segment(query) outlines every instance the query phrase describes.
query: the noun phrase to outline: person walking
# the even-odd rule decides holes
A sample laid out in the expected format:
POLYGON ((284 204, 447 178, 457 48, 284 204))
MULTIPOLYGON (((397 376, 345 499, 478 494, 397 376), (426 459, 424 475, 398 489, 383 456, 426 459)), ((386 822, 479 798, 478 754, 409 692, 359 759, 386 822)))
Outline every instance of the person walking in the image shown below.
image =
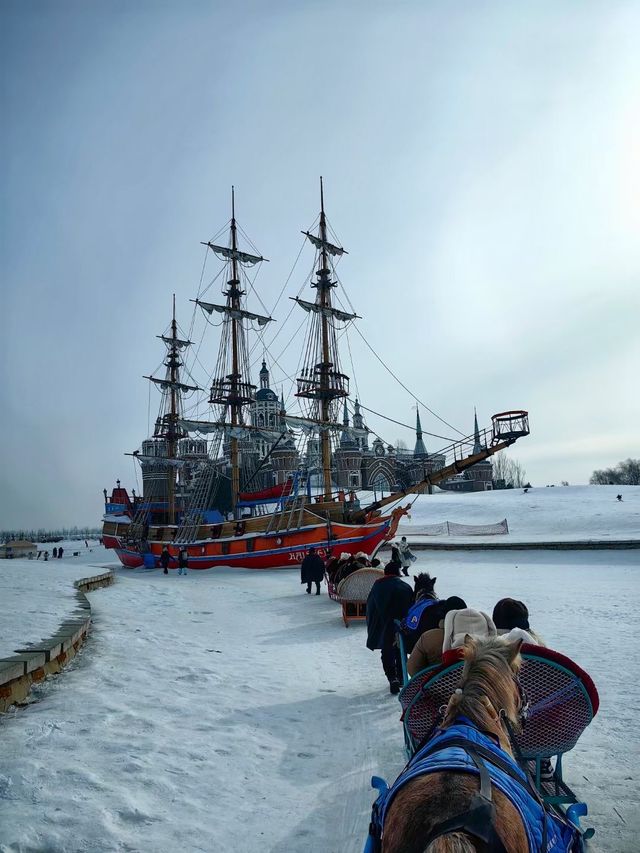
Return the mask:
POLYGON ((315 583, 316 589, 316 595, 320 595, 320 585, 324 577, 324 563, 321 557, 316 552, 316 550, 312 545, 309 549, 301 564, 301 584, 307 583, 306 593, 310 595, 311 591, 312 583, 315 583))
POLYGON ((409 572, 408 570, 416 558, 411 551, 405 535, 403 536, 398 546, 403 575, 408 576, 409 572))
POLYGON ((184 546, 179 549, 178 564, 178 575, 187 575, 188 561, 188 550, 184 546))
POLYGON ((54 559, 58 557, 58 551, 57 547, 54 547, 52 553, 52 555, 54 559))
POLYGON ((59 547, 58 550, 58 558, 62 558, 64 549, 61 547, 59 547))
POLYGON ((168 546, 164 545, 162 550, 160 558, 160 562, 163 568, 163 573, 168 575, 168 569, 170 562, 171 557, 167 547, 168 546))
POLYGON ((412 587, 400 578, 401 563, 391 560, 384 568, 384 576, 375 582, 368 597, 366 608, 367 630, 367 647, 371 650, 380 650, 383 670, 389 682, 390 693, 395 694, 399 693, 401 684, 401 663, 399 650, 395 644, 395 621, 405 618, 412 603, 413 593, 412 587))

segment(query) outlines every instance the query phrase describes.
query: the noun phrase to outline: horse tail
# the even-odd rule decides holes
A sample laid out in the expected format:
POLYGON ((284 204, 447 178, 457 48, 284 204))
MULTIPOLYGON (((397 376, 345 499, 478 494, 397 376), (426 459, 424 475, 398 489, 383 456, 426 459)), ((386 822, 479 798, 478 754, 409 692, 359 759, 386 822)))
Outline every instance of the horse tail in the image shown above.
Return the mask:
POLYGON ((425 849, 424 853, 477 853, 477 848, 473 840, 467 834, 459 832, 455 832, 440 836, 431 842, 425 849))

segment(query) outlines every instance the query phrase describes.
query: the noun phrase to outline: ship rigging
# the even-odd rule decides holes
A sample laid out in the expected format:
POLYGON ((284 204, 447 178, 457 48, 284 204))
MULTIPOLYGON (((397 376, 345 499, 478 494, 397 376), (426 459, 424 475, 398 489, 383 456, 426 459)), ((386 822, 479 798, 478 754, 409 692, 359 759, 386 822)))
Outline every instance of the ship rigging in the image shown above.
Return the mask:
MULTIPOLYGON (((200 393, 202 387, 182 381, 183 355, 193 345, 188 336, 179 337, 174 304, 169 334, 159 336, 167 348, 164 378, 146 376, 163 394, 153 437, 134 456, 143 472, 143 494, 132 501, 124 489, 115 490, 106 507, 103 532, 104 544, 115 549, 123 565, 156 564, 163 547, 187 547, 192 568, 230 565, 245 568, 277 568, 299 563, 312 545, 322 554, 364 551, 371 556, 395 533, 400 519, 416 495, 490 457, 529 432, 527 413, 521 410, 494 415, 491 428, 450 442, 435 454, 427 454, 417 414, 420 442, 412 481, 390 484, 389 495, 362 508, 357 493, 358 479, 345 485, 335 483, 336 458, 347 464, 359 445, 364 447, 370 431, 362 422, 358 399, 354 407, 354 428, 348 425, 349 378, 341 366, 338 342, 341 335, 359 316, 333 304, 338 282, 334 264, 347 252, 329 233, 321 178, 318 230, 301 232, 316 251, 311 286, 316 292, 313 301, 301 298, 302 289, 290 299, 307 314, 307 329, 293 388, 301 413, 287 412, 283 393, 279 398, 269 387, 264 330, 275 320, 267 310, 257 314, 248 304, 249 291, 257 295, 249 270, 258 270, 266 259, 251 245, 252 252, 240 247, 233 188, 227 246, 212 239, 202 245, 224 263, 223 302, 207 301, 209 285, 192 300, 195 312, 202 312, 209 325, 220 325, 220 340, 216 361, 207 381, 209 390, 205 418, 201 418, 202 401, 185 408, 184 396, 200 393), (251 381, 251 334, 264 350, 259 390, 251 381)), ((200 363, 198 346, 192 363, 200 363)))

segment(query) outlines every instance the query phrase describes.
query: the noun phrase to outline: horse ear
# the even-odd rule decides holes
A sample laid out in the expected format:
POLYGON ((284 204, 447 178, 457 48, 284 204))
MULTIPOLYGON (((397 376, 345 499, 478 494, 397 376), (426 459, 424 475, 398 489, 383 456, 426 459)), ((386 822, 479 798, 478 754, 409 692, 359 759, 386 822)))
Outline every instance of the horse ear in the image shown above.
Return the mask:
POLYGON ((520 637, 513 642, 508 644, 509 656, 509 663, 513 663, 519 655, 523 641, 524 640, 520 637))
POLYGON ((437 577, 434 577, 432 580, 433 585, 435 585, 436 581, 437 581, 437 577))
POLYGON ((475 638, 471 634, 467 633, 464 639, 464 647, 465 651, 471 652, 475 652, 477 648, 478 644, 475 638))

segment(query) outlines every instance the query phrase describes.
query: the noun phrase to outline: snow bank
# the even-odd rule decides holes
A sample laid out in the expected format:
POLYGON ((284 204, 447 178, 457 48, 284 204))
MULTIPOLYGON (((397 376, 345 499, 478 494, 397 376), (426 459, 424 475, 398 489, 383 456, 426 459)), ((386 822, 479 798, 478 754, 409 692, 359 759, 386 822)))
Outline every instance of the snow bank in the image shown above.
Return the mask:
POLYGON ((84 543, 62 541, 59 545, 63 547, 63 558, 52 560, 52 544, 38 545, 38 549, 49 550, 49 560, 0 560, 0 658, 11 656, 17 648, 24 648, 25 644, 48 638, 53 635, 61 624, 76 608, 74 581, 97 572, 85 570, 91 563, 113 560, 113 554, 100 546, 90 546, 91 550, 85 548, 84 543), (71 556, 74 550, 80 552, 78 557, 71 556))
POLYGON ((411 518, 402 520, 399 529, 401 535, 414 535, 419 541, 423 526, 449 521, 466 524, 489 524, 498 522, 506 517, 509 525, 509 536, 467 537, 429 536, 427 541, 466 542, 490 542, 509 541, 514 542, 640 539, 640 486, 576 486, 572 487, 532 488, 525 494, 522 489, 470 493, 464 494, 439 490, 432 495, 419 496, 411 511, 411 518), (623 502, 616 501, 616 494, 623 494, 623 502))

